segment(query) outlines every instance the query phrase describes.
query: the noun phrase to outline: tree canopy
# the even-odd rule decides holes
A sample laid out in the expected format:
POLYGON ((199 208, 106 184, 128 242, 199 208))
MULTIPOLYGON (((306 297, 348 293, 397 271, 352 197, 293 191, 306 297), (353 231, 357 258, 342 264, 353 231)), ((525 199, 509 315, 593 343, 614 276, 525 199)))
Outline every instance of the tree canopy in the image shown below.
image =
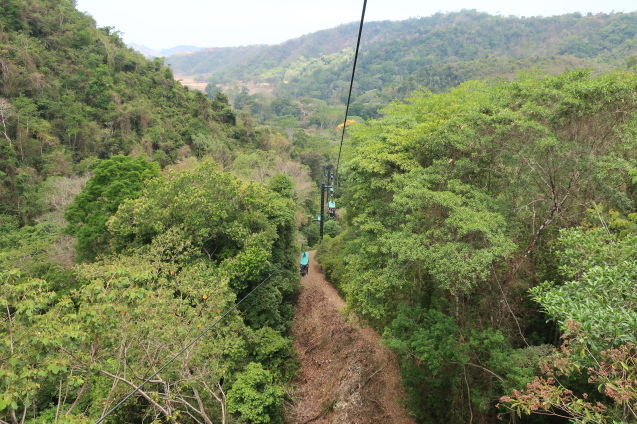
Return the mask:
POLYGON ((602 345, 609 347, 631 342, 633 303, 629 296, 619 294, 632 284, 630 265, 597 242, 599 255, 617 259, 610 264, 591 259, 585 267, 579 264, 588 248, 579 245, 584 239, 561 237, 565 253, 560 257, 552 247, 561 233, 590 220, 591 209, 625 218, 635 209, 632 175, 636 163, 634 135, 636 78, 634 73, 616 73, 594 77, 583 69, 554 77, 528 72, 512 83, 468 82, 442 95, 422 90, 406 102, 398 102, 383 110, 384 117, 353 128, 343 168, 345 231, 330 245, 327 265, 347 297, 349 307, 383 331, 386 343, 401 355, 414 410, 422 422, 467 422, 469 414, 494 415, 498 397, 531 381, 539 372, 539 358, 546 356, 555 340, 527 291, 534 286, 533 296, 559 324, 582 319, 585 331, 604 336, 602 345), (577 273, 564 278, 560 272, 560 259, 570 258, 577 273), (594 287, 598 284, 613 284, 603 295, 594 287), (555 280, 559 285, 537 285, 544 280, 555 280), (575 275, 582 280, 568 284, 575 275), (332 258, 341 256, 342 266, 332 258))
POLYGON ((171 422, 226 421, 231 414, 246 422, 279 422, 285 385, 294 369, 290 340, 285 337, 292 316, 291 301, 297 288, 295 229, 295 207, 291 200, 257 183, 244 183, 217 170, 215 162, 205 162, 193 168, 147 180, 144 188, 135 188, 142 174, 154 175, 158 169, 144 160, 118 157, 104 161, 77 199, 88 198, 86 210, 97 213, 112 212, 106 224, 110 237, 103 243, 105 255, 98 261, 83 263, 74 268, 75 285, 58 290, 49 283, 16 269, 5 273, 0 301, 5 312, 0 355, 11 360, 0 362, 4 377, 0 387, 0 419, 18 423, 26 410, 41 420, 76 423, 94 421, 119 399, 194 340, 195 336, 210 326, 210 332, 140 390, 132 403, 116 413, 110 422, 130 422, 146 416, 171 422), (128 174, 135 196, 108 196, 108 188, 124 181, 128 174), (231 311, 232 305, 268 279, 238 310, 231 311), (112 208, 115 201, 121 203, 118 209, 112 208), (101 195, 89 196, 99 189, 101 195))
POLYGON ((93 175, 88 181, 81 193, 76 196, 66 211, 65 217, 69 222, 68 232, 78 238, 77 252, 84 258, 92 258, 103 251, 108 242, 106 223, 109 218, 116 213, 119 206, 124 200, 138 197, 146 181, 159 177, 159 165, 155 162, 149 162, 141 156, 135 159, 128 156, 114 156, 110 159, 100 162, 92 171, 93 175))

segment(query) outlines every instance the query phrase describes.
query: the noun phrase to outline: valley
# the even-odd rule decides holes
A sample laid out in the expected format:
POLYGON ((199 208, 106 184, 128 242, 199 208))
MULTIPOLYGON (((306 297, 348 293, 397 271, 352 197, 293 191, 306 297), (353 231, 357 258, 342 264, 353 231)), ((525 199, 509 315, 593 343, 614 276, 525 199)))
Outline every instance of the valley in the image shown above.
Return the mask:
POLYGON ((274 45, 203 49, 150 60, 123 43, 118 30, 100 26, 68 0, 5 0, 0 5, 0 326, 0 424, 301 423, 590 423, 611 424, 637 422, 637 250, 637 12, 523 18, 499 16, 468 10, 405 20, 366 23, 349 113, 345 115, 357 25, 345 24, 274 45), (309 277, 299 277, 299 255, 312 251, 309 277), (319 218, 326 205, 337 210, 319 218))

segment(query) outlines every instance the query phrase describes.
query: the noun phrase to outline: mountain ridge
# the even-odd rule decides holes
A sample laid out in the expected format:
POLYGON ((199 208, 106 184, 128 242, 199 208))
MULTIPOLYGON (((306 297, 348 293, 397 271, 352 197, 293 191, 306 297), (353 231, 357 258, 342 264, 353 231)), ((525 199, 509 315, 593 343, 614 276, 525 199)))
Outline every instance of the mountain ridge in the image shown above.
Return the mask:
MULTIPOLYGON (((624 65, 627 59, 637 54, 637 12, 583 15, 576 13, 557 16, 524 18, 495 16, 473 10, 463 11, 397 21, 377 21, 366 23, 363 30, 355 96, 371 90, 381 91, 391 85, 403 94, 407 92, 405 85, 425 85, 434 92, 446 91, 454 85, 414 78, 415 74, 430 73, 442 64, 479 62, 489 58, 507 62, 522 59, 543 58, 547 63, 538 64, 538 68, 553 74, 573 68, 561 58, 572 57, 581 65, 599 71, 624 65), (553 58, 565 62, 557 67, 553 58)), ((302 36, 277 45, 228 48, 217 50, 208 49, 187 55, 172 55, 165 60, 176 73, 187 75, 202 75, 214 84, 223 84, 247 82, 267 82, 279 87, 278 96, 289 96, 294 89, 298 97, 314 97, 339 103, 338 93, 344 91, 341 82, 348 80, 359 23, 353 22, 302 36), (325 87, 321 93, 314 92, 318 86, 325 87)), ((473 67, 466 77, 484 73, 473 67)), ((445 75, 437 75, 435 79, 447 79, 445 75)))
POLYGON ((205 49, 204 47, 181 45, 173 47, 161 49, 153 49, 144 45, 139 44, 135 43, 131 43, 127 45, 132 48, 136 51, 142 54, 147 58, 152 59, 156 57, 162 57, 179 54, 196 52, 205 49))

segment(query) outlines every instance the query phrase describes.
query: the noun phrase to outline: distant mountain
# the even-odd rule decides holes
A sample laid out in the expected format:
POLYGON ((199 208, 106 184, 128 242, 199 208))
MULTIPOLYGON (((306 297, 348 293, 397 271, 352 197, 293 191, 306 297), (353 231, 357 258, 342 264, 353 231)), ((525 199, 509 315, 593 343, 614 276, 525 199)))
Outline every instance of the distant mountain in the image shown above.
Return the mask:
MULTIPOLYGON (((370 91, 384 92, 390 99, 404 96, 417 86, 424 85, 436 92, 446 90, 468 79, 516 75, 517 71, 536 68, 554 74, 576 67, 587 67, 600 71, 625 64, 627 59, 637 54, 637 13, 619 13, 587 15, 576 13, 559 16, 523 18, 496 16, 469 10, 399 21, 365 22, 356 79, 355 97, 368 96, 370 91)), ((275 93, 295 97, 313 97, 339 104, 348 82, 359 23, 351 23, 310 34, 273 46, 255 46, 204 50, 186 55, 180 54, 168 57, 166 61, 176 73, 187 75, 210 74, 210 81, 219 84, 250 82, 266 82, 275 88, 275 93)))
POLYGON ((181 45, 174 47, 160 50, 161 57, 162 56, 169 56, 175 54, 186 52, 196 52, 205 49, 204 47, 190 46, 181 45))
POLYGON ((180 52, 166 58, 166 63, 169 65, 173 63, 180 64, 180 68, 187 70, 183 74, 192 75, 203 73, 208 74, 225 70, 230 66, 236 65, 252 58, 260 52, 267 46, 258 45, 251 46, 214 48, 205 48, 195 52, 180 52))
POLYGON ((134 43, 127 45, 132 48, 136 51, 142 54, 147 58, 152 58, 160 56, 159 52, 143 45, 138 44, 134 43))
POLYGON ((128 46, 141 53, 148 58, 160 57, 164 57, 176 54, 187 52, 196 52, 204 49, 203 47, 191 46, 186 46, 182 45, 166 49, 159 50, 155 50, 150 48, 143 45, 133 43, 128 46))

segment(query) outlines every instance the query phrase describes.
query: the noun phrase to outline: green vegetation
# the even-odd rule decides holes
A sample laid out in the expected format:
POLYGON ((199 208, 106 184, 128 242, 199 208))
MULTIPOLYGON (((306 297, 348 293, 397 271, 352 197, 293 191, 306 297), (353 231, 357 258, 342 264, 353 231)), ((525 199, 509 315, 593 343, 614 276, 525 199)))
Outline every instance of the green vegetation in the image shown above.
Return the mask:
MULTIPOLYGON (((589 68, 599 73, 632 65, 637 54, 633 41, 637 28, 634 14, 615 13, 582 16, 578 14, 549 17, 520 18, 496 16, 467 10, 396 22, 367 22, 364 27, 362 45, 349 113, 356 121, 380 117, 379 110, 393 100, 408 97, 422 85, 435 93, 444 92, 468 80, 514 80, 521 71, 539 70, 550 75, 557 75, 567 70, 589 68)), ((358 26, 353 23, 301 37, 275 46, 255 46, 204 50, 186 55, 171 56, 167 61, 177 73, 210 79, 206 91, 211 98, 221 89, 228 96, 230 103, 259 122, 292 134, 301 130, 316 140, 314 152, 338 138, 337 126, 342 122, 350 77, 358 26)))
POLYGON ((36 199, 37 185, 50 176, 70 177, 85 172, 91 163, 118 154, 144 155, 163 166, 183 160, 194 151, 196 136, 212 137, 219 142, 239 144, 248 142, 243 122, 238 122, 226 99, 220 97, 210 102, 203 93, 190 91, 173 79, 172 71, 158 59, 149 61, 125 46, 117 34, 107 27, 96 29, 93 19, 76 11, 69 0, 8 0, 3 2, 0 17, 0 49, 2 76, 0 83, 0 135, 1 143, 0 176, 3 183, 0 187, 0 213, 18 215, 22 224, 31 224, 40 211, 36 199))
POLYGON ((353 51, 354 24, 273 46, 210 50, 173 60, 173 66, 192 67, 199 54, 210 56, 212 80, 205 94, 182 87, 159 58, 150 62, 124 45, 118 35, 77 11, 70 0, 5 0, 0 6, 0 311, 0 423, 92 423, 213 323, 208 333, 166 367, 108 419, 107 423, 198 422, 280 423, 296 364, 289 333, 299 281, 297 266, 300 243, 317 244, 323 270, 346 297, 349 309, 383 333, 384 343, 398 353, 413 415, 422 423, 495 422, 498 415, 512 422, 628 423, 637 420, 637 298, 635 294, 637 139, 636 14, 518 18, 494 17, 472 11, 367 25, 352 114, 350 137, 346 140, 338 190, 339 219, 325 222, 325 241, 318 243, 318 193, 325 165, 333 161, 353 51), (243 81, 268 85, 274 96, 249 90, 243 81), (237 309, 230 308, 250 293, 237 309))
MULTIPOLYGON (((472 10, 399 21, 366 22, 354 88, 351 114, 365 118, 379 117, 377 110, 392 100, 407 97, 421 85, 436 93, 446 91, 468 80, 502 77, 512 81, 519 71, 538 69, 553 75, 572 69, 588 67, 599 71, 625 66, 629 57, 637 55, 633 40, 637 30, 635 13, 614 13, 583 16, 577 13, 559 16, 521 18, 490 15, 472 10)), ((357 22, 310 34, 275 46, 256 46, 207 50, 186 55, 171 56, 167 60, 176 73, 188 75, 209 75, 209 81, 227 90, 234 85, 239 89, 249 83, 266 84, 275 97, 288 98, 300 103, 305 98, 323 100, 331 106, 342 105, 346 100, 358 28, 357 22)))
POLYGON ((0 5, 0 181, 0 252, 2 325, 0 329, 0 423, 91 423, 225 314, 224 318, 105 421, 110 423, 175 422, 282 422, 282 406, 296 366, 288 333, 298 284, 296 231, 315 202, 309 168, 293 160, 312 146, 308 140, 298 149, 279 132, 256 128, 249 116, 235 112, 222 92, 210 99, 179 84, 160 60, 149 61, 131 50, 108 28, 96 29, 94 20, 78 12, 69 0, 7 0, 0 5), (236 310, 228 312, 233 305, 262 283, 236 310))
POLYGON ((125 156, 115 156, 110 159, 99 163, 93 170, 93 175, 81 193, 77 195, 67 209, 65 217, 69 222, 68 231, 78 238, 77 250, 81 256, 92 260, 98 253, 103 253, 101 247, 107 243, 105 237, 107 220, 116 213, 121 203, 125 200, 137 197, 140 193, 145 182, 149 179, 159 177, 159 165, 155 162, 148 162, 141 156, 136 159, 125 156))
MULTIPOLYGON (((284 337, 292 317, 292 303, 297 285, 294 204, 288 199, 258 184, 245 184, 227 174, 219 172, 211 161, 149 182, 135 199, 126 199, 106 224, 101 241, 102 252, 113 251, 98 261, 75 266, 65 285, 57 289, 50 283, 15 268, 4 273, 1 301, 5 316, 2 348, 2 373, 0 417, 15 423, 28 409, 42 422, 57 420, 74 424, 98 418, 110 406, 222 316, 231 306, 271 274, 270 280, 202 339, 140 391, 135 402, 120 411, 110 422, 141 422, 143 415, 173 422, 226 419, 227 413, 236 413, 255 422, 277 422, 283 398, 283 387, 294 371, 290 341, 284 337), (255 407, 258 403, 273 421, 254 421, 255 407), (266 382, 271 390, 257 394, 252 392, 266 382)), ((134 162, 117 156, 99 171, 75 199, 85 199, 108 172, 139 175, 112 164, 134 162)), ((105 196, 92 200, 96 211, 107 211, 114 199, 105 196)))
POLYGON ((563 230, 559 238, 558 263, 565 278, 573 279, 558 285, 548 282, 533 288, 531 292, 550 318, 558 322, 564 333, 561 349, 544 359, 541 376, 536 377, 524 390, 514 390, 511 396, 500 399, 518 413, 538 412, 550 415, 565 414, 572 417, 578 422, 633 422, 637 417, 637 391, 634 384, 637 374, 636 321, 637 301, 635 294, 635 251, 634 215, 630 220, 617 219, 617 214, 613 214, 603 228, 581 227, 563 230), (565 382, 584 379, 595 386, 574 393, 565 382))
MULTIPOLYGON (((421 90, 406 103, 396 103, 384 110, 384 117, 355 127, 346 153, 341 204, 346 207, 345 231, 322 250, 322 265, 346 295, 349 307, 383 332, 387 345, 399 353, 413 409, 421 423, 468 422, 471 416, 487 421, 496 417, 498 398, 523 387, 541 375, 540 364, 557 342, 553 325, 545 323, 537 304, 565 331, 578 321, 578 343, 592 357, 587 361, 569 361, 570 377, 560 382, 562 401, 570 391, 589 393, 589 402, 605 404, 604 421, 635 419, 626 405, 633 407, 635 392, 628 374, 619 375, 625 391, 616 396, 592 384, 572 371, 597 364, 595 381, 602 381, 605 366, 620 357, 632 358, 635 340, 633 259, 634 225, 629 219, 635 207, 635 190, 632 178, 637 161, 635 139, 637 78, 634 73, 614 73, 592 78, 589 71, 573 71, 554 77, 529 72, 512 83, 466 83, 443 95, 421 90)), ((504 403, 520 413, 536 411, 534 404, 519 392, 515 402, 504 403)), ((579 417, 575 412, 561 415, 579 417)))

